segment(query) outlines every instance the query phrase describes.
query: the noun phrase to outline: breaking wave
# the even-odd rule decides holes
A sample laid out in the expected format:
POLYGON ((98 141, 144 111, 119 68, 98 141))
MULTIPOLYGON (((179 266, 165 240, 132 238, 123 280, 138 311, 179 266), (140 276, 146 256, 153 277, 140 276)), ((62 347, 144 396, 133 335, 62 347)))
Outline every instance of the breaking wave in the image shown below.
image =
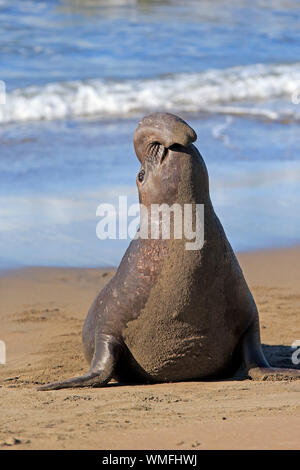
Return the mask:
POLYGON ((126 117, 156 110, 175 112, 203 112, 242 115, 273 120, 300 120, 300 107, 294 105, 300 103, 300 62, 288 65, 270 64, 260 64, 234 67, 221 70, 212 69, 201 73, 177 74, 149 79, 119 81, 96 79, 51 83, 41 86, 33 86, 17 89, 7 94, 5 104, 0 106, 0 123, 36 120, 48 120, 72 118, 88 116, 97 116, 105 118, 118 117, 126 117), (290 106, 281 108, 270 106, 268 101, 284 98, 290 106))

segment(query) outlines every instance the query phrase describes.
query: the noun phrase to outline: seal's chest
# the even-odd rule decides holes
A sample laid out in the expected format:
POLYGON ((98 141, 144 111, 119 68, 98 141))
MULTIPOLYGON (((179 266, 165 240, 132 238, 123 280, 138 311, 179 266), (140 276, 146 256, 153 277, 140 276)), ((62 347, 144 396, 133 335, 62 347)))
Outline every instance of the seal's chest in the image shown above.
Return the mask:
POLYGON ((227 304, 224 297, 224 289, 223 284, 217 276, 205 274, 203 268, 198 269, 198 259, 192 256, 188 265, 184 257, 181 264, 169 262, 169 270, 166 265, 157 282, 151 291, 144 308, 136 319, 128 323, 123 333, 124 341, 140 366, 157 381, 174 381, 205 377, 213 374, 227 362, 235 345, 226 322, 226 313, 227 304))
POLYGON ((124 333, 124 341, 137 362, 156 381, 177 381, 210 376, 221 368, 230 356, 231 350, 230 341, 228 341, 228 348, 221 347, 219 335, 215 333, 213 328, 199 328, 191 323, 181 320, 177 312, 172 316, 163 318, 153 312, 152 317, 141 317, 129 323, 124 333))

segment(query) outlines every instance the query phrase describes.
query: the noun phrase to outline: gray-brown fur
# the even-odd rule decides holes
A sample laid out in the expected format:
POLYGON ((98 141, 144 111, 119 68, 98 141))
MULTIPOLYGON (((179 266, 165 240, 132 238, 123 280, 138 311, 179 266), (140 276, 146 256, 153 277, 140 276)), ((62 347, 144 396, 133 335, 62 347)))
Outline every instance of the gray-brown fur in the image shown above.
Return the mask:
MULTIPOLYGON (((142 119, 134 135, 134 146, 144 172, 144 181, 137 180, 140 202, 149 208, 151 204, 204 204, 204 245, 201 250, 189 251, 185 249, 186 239, 155 240, 136 239, 131 242, 115 275, 96 298, 89 311, 83 329, 83 340, 85 356, 92 367, 86 375, 42 386, 42 390, 81 386, 102 386, 112 378, 128 382, 175 381, 229 376, 243 363, 249 375, 255 378, 300 378, 300 371, 286 369, 272 369, 264 358, 260 344, 258 312, 240 267, 210 200, 208 176, 204 161, 192 142, 196 141, 196 134, 183 120, 170 114, 156 113, 142 119)), ((141 230, 145 221, 141 220, 141 230)))

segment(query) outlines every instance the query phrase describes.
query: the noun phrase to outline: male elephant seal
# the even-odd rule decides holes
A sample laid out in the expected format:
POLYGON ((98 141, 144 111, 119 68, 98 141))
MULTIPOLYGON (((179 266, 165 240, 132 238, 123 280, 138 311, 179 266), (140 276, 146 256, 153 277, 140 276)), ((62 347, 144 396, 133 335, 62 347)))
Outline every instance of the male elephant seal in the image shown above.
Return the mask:
MULTIPOLYGON (((231 376, 243 363, 249 377, 256 379, 300 378, 300 370, 271 368, 263 355, 260 339, 258 312, 237 260, 215 213, 210 199, 207 169, 201 155, 192 143, 196 140, 196 134, 183 120, 171 114, 155 113, 142 119, 134 135, 134 147, 141 166, 137 179, 140 203, 149 209, 151 204, 181 204, 204 205, 204 244, 200 250, 186 250, 186 239, 138 238, 132 240, 115 275, 98 295, 92 305, 85 321, 82 334, 85 356, 91 365, 88 373, 82 376, 41 386, 39 390, 50 390, 68 387, 91 386, 102 386, 114 378, 119 381, 132 383, 145 382, 177 381, 231 376)), ((147 220, 141 216, 140 233, 147 220)))

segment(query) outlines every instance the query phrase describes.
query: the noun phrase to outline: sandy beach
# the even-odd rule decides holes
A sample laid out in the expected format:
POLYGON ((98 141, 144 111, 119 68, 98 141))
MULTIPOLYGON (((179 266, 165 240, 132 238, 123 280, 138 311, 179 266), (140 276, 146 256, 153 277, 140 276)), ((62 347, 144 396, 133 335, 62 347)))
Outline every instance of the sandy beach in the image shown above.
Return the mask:
MULTIPOLYGON (((113 382, 104 388, 94 389, 90 388, 40 392, 35 389, 38 384, 69 377, 87 371, 88 367, 83 356, 81 341, 81 328, 88 309, 95 295, 113 275, 114 269, 39 268, 35 267, 3 272, 0 281, 1 340, 5 341, 7 350, 7 363, 0 366, 0 380, 1 414, 0 441, 2 449, 253 449, 300 449, 299 437, 300 427, 300 381, 283 382, 256 382, 238 377, 228 381, 191 382, 136 386, 120 386, 113 382)), ((262 341, 266 355, 272 365, 291 367, 292 343, 300 337, 300 247, 240 254, 239 260, 260 312, 262 341)))

